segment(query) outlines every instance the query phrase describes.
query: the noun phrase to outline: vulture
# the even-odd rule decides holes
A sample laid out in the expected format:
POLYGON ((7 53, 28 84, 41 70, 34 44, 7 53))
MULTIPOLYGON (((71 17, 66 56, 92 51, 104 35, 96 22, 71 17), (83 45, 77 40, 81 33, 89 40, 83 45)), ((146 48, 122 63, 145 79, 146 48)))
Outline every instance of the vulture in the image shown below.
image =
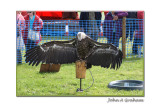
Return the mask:
POLYGON ((92 67, 92 65, 97 66, 99 66, 107 68, 117 69, 121 66, 122 60, 122 55, 123 57, 122 51, 112 44, 104 43, 100 43, 93 40, 83 32, 78 32, 77 36, 73 39, 68 41, 54 41, 48 42, 38 46, 36 46, 33 48, 27 51, 26 50, 25 59, 26 63, 32 64, 32 66, 36 65, 36 67, 39 63, 54 64, 64 64, 73 63, 77 61, 78 60, 85 60, 86 62, 86 67, 87 69, 92 67))

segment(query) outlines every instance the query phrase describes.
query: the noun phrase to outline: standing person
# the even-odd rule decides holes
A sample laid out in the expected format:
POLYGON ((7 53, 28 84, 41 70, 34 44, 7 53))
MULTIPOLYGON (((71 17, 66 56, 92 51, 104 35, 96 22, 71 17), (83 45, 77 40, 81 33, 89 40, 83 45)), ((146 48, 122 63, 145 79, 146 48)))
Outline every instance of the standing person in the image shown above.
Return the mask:
POLYGON ((80 22, 79 23, 80 27, 84 29, 84 32, 94 40, 97 41, 98 37, 98 34, 100 30, 101 16, 102 18, 101 13, 102 12, 81 12, 80 17, 80 22))
POLYGON ((36 12, 32 11, 28 11, 26 16, 24 16, 26 27, 23 33, 24 37, 23 35, 25 45, 26 47, 26 51, 35 46, 42 40, 41 36, 40 31, 41 30, 43 26, 43 22, 42 19, 39 18, 36 14, 36 12))
POLYGON ((104 36, 107 37, 108 43, 112 43, 113 44, 117 47, 119 47, 119 40, 121 36, 122 38, 122 20, 119 20, 128 15, 128 13, 126 12, 116 12, 112 11, 112 12, 107 13, 105 17, 104 26, 104 31, 103 29, 104 33, 104 36))
POLYGON ((62 12, 62 19, 70 20, 71 18, 71 20, 78 19, 78 13, 76 12, 62 12))
POLYGON ((21 12, 17 11, 16 12, 16 18, 17 24, 16 22, 16 27, 17 33, 16 31, 17 35, 17 42, 16 47, 17 45, 16 49, 17 47, 17 63, 22 63, 22 58, 21 51, 24 47, 24 44, 22 36, 22 31, 24 30, 25 26, 25 22, 24 18, 21 14, 21 12))
POLYGON ((138 11, 137 14, 137 19, 139 19, 137 22, 138 28, 135 32, 134 40, 133 45, 132 52, 133 54, 137 54, 140 53, 141 55, 141 49, 143 45, 144 30, 144 25, 143 27, 144 21, 143 23, 144 19, 143 21, 144 17, 144 11, 138 11))
POLYGON ((136 23, 137 16, 137 12, 128 12, 128 14, 126 18, 127 18, 126 23, 126 39, 129 35, 130 36, 130 40, 131 42, 133 40, 133 36, 134 32, 138 27, 136 23))

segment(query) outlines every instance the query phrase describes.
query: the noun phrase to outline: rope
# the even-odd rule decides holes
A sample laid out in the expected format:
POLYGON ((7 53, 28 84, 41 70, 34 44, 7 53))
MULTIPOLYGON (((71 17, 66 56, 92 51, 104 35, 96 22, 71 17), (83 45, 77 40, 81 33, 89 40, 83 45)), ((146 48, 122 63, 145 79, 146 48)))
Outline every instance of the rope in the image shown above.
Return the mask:
POLYGON ((94 82, 94 79, 91 71, 90 70, 89 68, 90 73, 92 77, 93 82, 92 82, 91 86, 90 86, 87 88, 82 90, 86 90, 92 87, 94 82))

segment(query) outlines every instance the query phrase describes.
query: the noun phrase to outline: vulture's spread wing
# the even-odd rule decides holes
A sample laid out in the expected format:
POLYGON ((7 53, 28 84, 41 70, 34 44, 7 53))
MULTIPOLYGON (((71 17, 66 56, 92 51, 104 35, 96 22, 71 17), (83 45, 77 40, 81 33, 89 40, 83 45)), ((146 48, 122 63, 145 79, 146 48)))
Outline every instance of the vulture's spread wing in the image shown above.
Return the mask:
POLYGON ((87 64, 92 65, 94 65, 108 68, 110 67, 114 69, 117 68, 117 70, 120 66, 122 62, 122 58, 123 54, 122 54, 121 50, 120 50, 111 44, 97 43, 96 41, 95 44, 96 47, 89 57, 87 59, 87 64))
POLYGON ((27 51, 25 55, 26 59, 26 63, 30 62, 29 63, 29 65, 32 64, 32 66, 36 64, 36 67, 40 62, 44 63, 44 62, 48 64, 52 63, 55 64, 63 64, 75 62, 77 59, 76 47, 74 45, 75 40, 73 39, 74 40, 66 41, 54 41, 46 43, 42 44, 44 45, 37 46, 27 51))

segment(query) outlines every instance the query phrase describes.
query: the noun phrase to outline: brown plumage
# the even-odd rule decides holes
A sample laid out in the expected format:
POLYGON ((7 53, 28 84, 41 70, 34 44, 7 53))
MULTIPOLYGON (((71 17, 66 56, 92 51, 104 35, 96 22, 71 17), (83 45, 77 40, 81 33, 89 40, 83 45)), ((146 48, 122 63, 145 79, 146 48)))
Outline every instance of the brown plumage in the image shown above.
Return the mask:
POLYGON ((68 41, 54 41, 46 43, 42 44, 44 45, 37 46, 27 51, 25 56, 26 58, 26 62, 33 65, 38 65, 40 62, 50 64, 64 64, 73 63, 77 61, 78 60, 85 60, 87 64, 87 68, 91 68, 92 66, 92 65, 104 67, 109 68, 109 67, 115 69, 119 68, 122 62, 122 56, 123 56, 122 52, 118 48, 111 44, 102 43, 96 42, 89 37, 84 33, 83 32, 79 32, 76 38, 68 41))

